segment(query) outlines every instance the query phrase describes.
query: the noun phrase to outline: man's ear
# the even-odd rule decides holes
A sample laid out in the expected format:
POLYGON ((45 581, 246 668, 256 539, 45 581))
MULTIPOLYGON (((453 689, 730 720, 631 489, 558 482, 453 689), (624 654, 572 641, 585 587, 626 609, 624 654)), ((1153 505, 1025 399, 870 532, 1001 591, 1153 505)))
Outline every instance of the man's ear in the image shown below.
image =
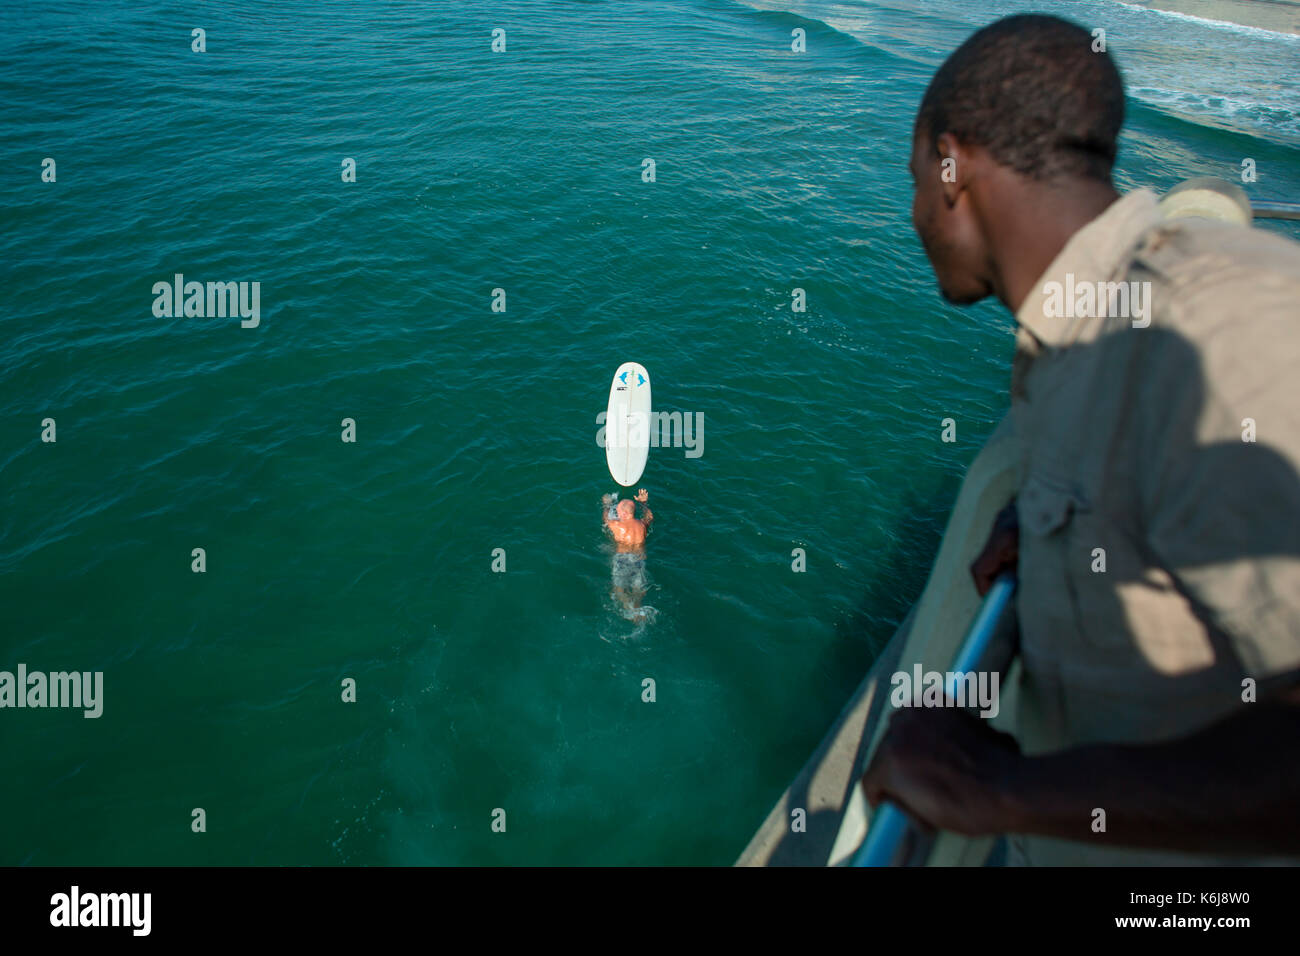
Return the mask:
POLYGON ((936 139, 935 148, 939 164, 940 185, 948 207, 955 205, 958 195, 967 186, 969 179, 968 162, 970 155, 951 133, 944 132, 936 139))

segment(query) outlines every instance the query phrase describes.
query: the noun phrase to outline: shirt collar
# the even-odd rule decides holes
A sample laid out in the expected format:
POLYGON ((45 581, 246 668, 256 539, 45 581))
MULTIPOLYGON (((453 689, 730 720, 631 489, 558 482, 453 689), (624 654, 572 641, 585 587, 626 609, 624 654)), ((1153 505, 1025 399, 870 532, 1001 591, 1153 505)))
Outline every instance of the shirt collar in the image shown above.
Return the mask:
POLYGON ((1071 340, 1077 332, 1078 319, 1047 316, 1044 306, 1048 297, 1043 287, 1049 282, 1065 283, 1067 274, 1072 274, 1075 282, 1111 281, 1127 260, 1143 233, 1159 221, 1156 194, 1149 189, 1138 189, 1113 202, 1106 210, 1075 233, 1032 288, 1016 314, 1017 324, 1046 346, 1060 346, 1071 340))

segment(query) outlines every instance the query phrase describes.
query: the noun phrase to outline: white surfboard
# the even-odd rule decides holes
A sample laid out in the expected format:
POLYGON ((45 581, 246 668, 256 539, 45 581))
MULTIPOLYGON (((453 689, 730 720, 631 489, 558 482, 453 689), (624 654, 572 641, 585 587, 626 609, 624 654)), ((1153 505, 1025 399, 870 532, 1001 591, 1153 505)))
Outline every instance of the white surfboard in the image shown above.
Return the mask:
POLYGON ((605 423, 606 454, 609 470, 615 481, 624 486, 631 486, 641 478, 647 462, 650 442, 651 387, 648 373, 643 366, 635 362, 624 362, 617 370, 611 385, 605 423))

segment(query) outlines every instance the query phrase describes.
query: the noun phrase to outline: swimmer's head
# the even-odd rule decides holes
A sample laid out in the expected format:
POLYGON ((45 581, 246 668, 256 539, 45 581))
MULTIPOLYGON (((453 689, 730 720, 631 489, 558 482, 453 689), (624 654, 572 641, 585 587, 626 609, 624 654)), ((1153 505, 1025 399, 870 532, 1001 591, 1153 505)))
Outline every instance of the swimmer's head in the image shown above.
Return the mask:
POLYGON ((623 500, 618 503, 617 508, 617 514, 620 520, 625 520, 634 516, 635 508, 633 500, 623 500))

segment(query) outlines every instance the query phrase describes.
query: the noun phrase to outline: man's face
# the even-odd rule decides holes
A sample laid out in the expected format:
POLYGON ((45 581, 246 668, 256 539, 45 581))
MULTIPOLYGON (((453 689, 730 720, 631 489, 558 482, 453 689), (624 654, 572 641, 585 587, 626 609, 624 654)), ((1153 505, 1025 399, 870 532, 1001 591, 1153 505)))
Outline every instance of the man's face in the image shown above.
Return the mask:
POLYGON ((928 134, 918 129, 914 134, 912 154, 909 166, 914 182, 912 217, 914 227, 930 261, 942 294, 948 300, 957 304, 969 304, 981 300, 993 291, 985 275, 984 239, 973 215, 969 194, 960 191, 952 201, 944 192, 942 158, 931 143, 928 134))

